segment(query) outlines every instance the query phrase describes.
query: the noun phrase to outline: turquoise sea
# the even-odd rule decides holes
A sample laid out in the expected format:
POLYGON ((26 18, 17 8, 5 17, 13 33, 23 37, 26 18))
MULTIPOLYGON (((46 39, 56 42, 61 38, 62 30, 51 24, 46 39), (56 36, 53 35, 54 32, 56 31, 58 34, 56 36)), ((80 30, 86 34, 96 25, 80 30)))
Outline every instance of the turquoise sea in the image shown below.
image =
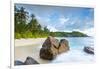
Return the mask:
POLYGON ((52 61, 52 63, 64 63, 62 62, 66 63, 64 62, 68 63, 66 62, 71 63, 75 62, 76 63, 77 62, 82 63, 80 62, 84 63, 88 63, 86 62, 92 63, 90 62, 95 62, 95 55, 88 54, 83 51, 85 45, 86 46, 92 46, 94 49, 94 38, 92 37, 66 37, 68 38, 62 37, 64 38, 60 37, 62 38, 56 38, 60 40, 61 39, 65 39, 69 41, 70 51, 68 52, 63 53, 57 56, 55 60, 52 61))

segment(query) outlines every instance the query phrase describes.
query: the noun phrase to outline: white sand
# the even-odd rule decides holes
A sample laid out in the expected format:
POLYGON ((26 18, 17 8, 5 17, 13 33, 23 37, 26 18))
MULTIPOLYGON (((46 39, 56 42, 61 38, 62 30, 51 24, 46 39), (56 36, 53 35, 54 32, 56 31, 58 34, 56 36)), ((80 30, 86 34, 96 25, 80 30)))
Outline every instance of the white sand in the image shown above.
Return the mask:
POLYGON ((34 45, 39 43, 43 43, 46 38, 35 38, 37 39, 33 38, 29 38, 27 39, 15 39, 15 46, 21 46, 34 45))
POLYGON ((39 54, 40 48, 41 48, 43 43, 45 40, 45 38, 39 38, 35 39, 16 39, 15 42, 15 60, 20 60, 24 62, 27 56, 30 56, 34 58, 37 62, 42 63, 48 63, 51 61, 45 61, 47 60, 40 59, 39 54))

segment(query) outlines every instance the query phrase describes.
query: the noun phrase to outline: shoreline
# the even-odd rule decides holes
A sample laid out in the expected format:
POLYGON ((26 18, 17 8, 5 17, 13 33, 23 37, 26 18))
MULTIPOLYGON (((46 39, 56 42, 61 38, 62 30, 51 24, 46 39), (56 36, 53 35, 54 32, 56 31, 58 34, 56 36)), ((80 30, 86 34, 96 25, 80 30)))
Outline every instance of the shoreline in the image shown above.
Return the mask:
MULTIPOLYGON (((14 39, 14 44, 15 44, 14 46, 17 47, 19 46, 37 45, 38 43, 43 43, 45 41, 46 38, 27 38, 25 39, 25 38, 21 38, 21 39, 14 39)), ((65 37, 55 37, 55 38, 65 38, 65 37)), ((66 37, 66 38, 73 38, 73 37, 66 37)), ((74 37, 74 38, 78 38, 78 37, 74 37)), ((84 37, 81 37, 81 38, 84 38, 84 37)), ((87 36, 86 38, 88 38, 87 36)), ((80 37, 79 38, 80 38, 80 37)))
POLYGON ((49 61, 41 59, 40 60, 39 54, 39 50, 40 52, 41 45, 45 40, 47 38, 30 38, 26 39, 15 39, 15 55, 14 60, 19 60, 23 62, 25 61, 28 56, 30 56, 31 57, 39 63, 41 64, 42 62, 42 64, 49 63, 49 61))
POLYGON ((29 55, 31 57, 39 63, 42 64, 54 63, 59 62, 91 62, 92 61, 93 62, 94 61, 94 57, 90 55, 91 56, 87 56, 88 54, 85 55, 85 54, 80 47, 74 49, 72 44, 70 45, 73 50, 72 49, 69 53, 61 54, 63 55, 58 55, 58 56, 54 61, 50 61, 44 60, 39 57, 40 48, 42 47, 42 42, 43 44, 46 38, 29 38, 27 39, 15 39, 15 50, 14 54, 15 52, 14 60, 19 60, 24 62, 29 55), (79 56, 79 59, 75 59, 72 57, 78 58, 79 56), (74 59, 72 61, 70 58, 70 57, 74 59), (81 58, 82 55, 84 58, 81 58), (17 44, 18 43, 20 44, 17 44))
POLYGON ((25 39, 16 39, 14 40, 15 46, 15 47, 22 46, 35 45, 40 44, 44 42, 46 38, 29 38, 25 39))

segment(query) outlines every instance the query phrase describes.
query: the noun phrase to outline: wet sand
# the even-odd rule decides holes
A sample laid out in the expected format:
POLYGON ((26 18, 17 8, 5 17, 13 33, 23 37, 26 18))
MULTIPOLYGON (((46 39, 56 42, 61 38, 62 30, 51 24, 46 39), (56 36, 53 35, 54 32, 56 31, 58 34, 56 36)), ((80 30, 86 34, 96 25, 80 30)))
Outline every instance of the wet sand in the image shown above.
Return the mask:
POLYGON ((51 62, 46 60, 40 59, 39 54, 40 48, 41 48, 43 43, 45 40, 45 38, 38 38, 36 39, 16 39, 15 42, 15 60, 20 60, 24 62, 27 56, 31 56, 33 58, 38 62, 44 64, 44 63, 48 63, 51 62))

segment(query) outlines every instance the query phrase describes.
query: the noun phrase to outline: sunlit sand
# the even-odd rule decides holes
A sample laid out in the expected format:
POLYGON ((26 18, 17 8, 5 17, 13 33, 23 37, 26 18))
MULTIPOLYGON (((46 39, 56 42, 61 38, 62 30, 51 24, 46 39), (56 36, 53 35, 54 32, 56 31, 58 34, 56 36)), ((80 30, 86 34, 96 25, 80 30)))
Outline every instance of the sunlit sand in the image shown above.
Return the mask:
POLYGON ((32 57, 38 62, 44 64, 42 63, 47 63, 51 62, 46 60, 40 59, 39 54, 40 49, 42 45, 40 45, 44 42, 45 38, 38 38, 36 39, 16 39, 15 42, 15 60, 19 60, 24 62, 27 56, 31 56, 32 57))

